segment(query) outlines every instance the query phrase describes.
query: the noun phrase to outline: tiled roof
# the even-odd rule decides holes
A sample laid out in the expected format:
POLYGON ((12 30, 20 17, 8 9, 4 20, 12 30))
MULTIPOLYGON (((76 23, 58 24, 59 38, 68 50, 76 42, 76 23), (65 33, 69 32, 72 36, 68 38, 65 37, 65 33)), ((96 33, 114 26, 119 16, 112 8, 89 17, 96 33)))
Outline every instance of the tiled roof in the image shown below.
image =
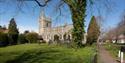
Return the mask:
POLYGON ((125 39, 125 35, 122 34, 118 36, 118 39, 125 39))
POLYGON ((0 32, 7 33, 8 33, 8 29, 0 29, 0 32))

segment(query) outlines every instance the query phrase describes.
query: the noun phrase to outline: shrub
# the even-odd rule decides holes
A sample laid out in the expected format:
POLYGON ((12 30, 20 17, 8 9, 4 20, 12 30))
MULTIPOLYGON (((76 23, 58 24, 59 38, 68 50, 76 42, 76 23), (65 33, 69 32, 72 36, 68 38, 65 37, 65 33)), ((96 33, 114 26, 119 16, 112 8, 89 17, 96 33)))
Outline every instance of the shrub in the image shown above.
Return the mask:
POLYGON ((18 39, 18 43, 21 44, 27 43, 28 41, 26 38, 25 34, 20 34, 18 39))
POLYGON ((38 34, 34 32, 30 32, 32 33, 27 33, 26 36, 27 41, 28 39, 28 43, 37 43, 38 38, 38 34))
POLYGON ((0 32, 0 46, 5 46, 9 44, 8 39, 8 34, 0 32))

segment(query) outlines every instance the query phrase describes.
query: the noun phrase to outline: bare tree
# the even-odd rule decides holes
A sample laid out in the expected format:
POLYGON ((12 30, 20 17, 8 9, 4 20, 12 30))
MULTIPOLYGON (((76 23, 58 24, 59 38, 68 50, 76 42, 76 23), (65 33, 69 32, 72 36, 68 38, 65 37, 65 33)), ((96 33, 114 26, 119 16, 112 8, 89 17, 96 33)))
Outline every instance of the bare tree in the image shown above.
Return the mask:
POLYGON ((125 12, 123 12, 123 14, 121 18, 121 20, 118 24, 117 29, 118 29, 117 33, 121 34, 125 34, 125 12))
POLYGON ((106 38, 112 40, 112 39, 117 41, 119 35, 124 34, 125 36, 125 12, 123 12, 123 14, 121 18, 121 20, 117 25, 117 26, 109 30, 106 35, 106 38))

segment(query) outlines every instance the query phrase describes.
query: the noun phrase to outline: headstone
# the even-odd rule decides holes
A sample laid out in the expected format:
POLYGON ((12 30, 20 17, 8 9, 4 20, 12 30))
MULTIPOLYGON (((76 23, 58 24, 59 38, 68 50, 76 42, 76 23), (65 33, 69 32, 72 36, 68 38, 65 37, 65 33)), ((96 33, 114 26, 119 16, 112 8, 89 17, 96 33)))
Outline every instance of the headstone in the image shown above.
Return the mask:
POLYGON ((119 49, 118 57, 120 58, 121 52, 119 49))
POLYGON ((122 51, 121 53, 121 63, 123 63, 123 55, 124 55, 122 51))

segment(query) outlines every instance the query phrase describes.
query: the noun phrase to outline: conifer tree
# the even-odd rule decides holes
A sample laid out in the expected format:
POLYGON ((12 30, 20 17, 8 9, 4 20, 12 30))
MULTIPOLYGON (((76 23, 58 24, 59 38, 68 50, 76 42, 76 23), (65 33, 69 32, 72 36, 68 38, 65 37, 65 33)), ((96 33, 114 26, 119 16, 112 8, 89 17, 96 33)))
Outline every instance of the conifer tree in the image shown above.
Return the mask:
POLYGON ((92 16, 91 20, 89 24, 89 26, 87 32, 87 44, 90 45, 91 45, 95 42, 97 42, 100 32, 100 28, 96 20, 95 16, 92 16))
POLYGON ((17 27, 16 23, 14 18, 13 17, 10 21, 8 28, 9 32, 8 30, 9 40, 9 44, 12 45, 17 44, 18 36, 19 33, 17 27))

